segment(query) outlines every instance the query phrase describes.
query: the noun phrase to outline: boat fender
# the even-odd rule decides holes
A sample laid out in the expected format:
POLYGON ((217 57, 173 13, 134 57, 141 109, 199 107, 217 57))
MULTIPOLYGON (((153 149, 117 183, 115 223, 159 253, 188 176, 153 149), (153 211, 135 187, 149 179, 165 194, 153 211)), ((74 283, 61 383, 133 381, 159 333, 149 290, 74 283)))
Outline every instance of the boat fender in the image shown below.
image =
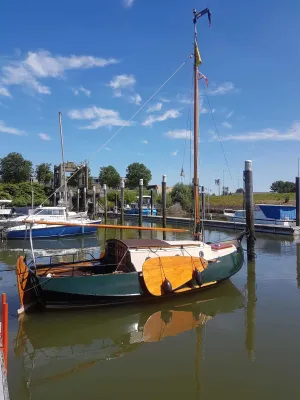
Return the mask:
POLYGON ((162 287, 161 287, 163 294, 168 294, 172 293, 172 290, 173 292, 172 286, 169 280, 165 279, 162 284, 162 287))
POLYGON ((51 272, 50 274, 49 272, 46 276, 47 278, 51 278, 52 276, 51 272))
POLYGON ((193 275, 193 277, 199 286, 203 285, 202 284, 202 278, 201 274, 199 270, 195 269, 193 275))

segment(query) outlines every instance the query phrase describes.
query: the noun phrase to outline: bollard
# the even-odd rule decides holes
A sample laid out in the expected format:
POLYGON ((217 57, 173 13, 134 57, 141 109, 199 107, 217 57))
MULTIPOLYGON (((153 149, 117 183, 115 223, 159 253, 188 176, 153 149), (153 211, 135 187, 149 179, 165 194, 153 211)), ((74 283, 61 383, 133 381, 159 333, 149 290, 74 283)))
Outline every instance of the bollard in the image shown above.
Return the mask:
POLYGON ((253 190, 253 184, 252 165, 252 161, 248 160, 245 163, 244 179, 245 181, 245 197, 246 219, 246 226, 248 231, 247 244, 247 256, 248 260, 253 260, 255 257, 255 240, 254 217, 254 213, 253 190))

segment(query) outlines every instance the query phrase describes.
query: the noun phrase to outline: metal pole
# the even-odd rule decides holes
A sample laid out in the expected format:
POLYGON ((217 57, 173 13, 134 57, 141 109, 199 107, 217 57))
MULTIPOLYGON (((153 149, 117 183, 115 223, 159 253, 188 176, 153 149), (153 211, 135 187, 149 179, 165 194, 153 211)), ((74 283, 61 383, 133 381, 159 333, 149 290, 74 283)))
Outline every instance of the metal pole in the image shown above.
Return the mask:
POLYGON ((104 200, 104 218, 106 224, 107 221, 107 188, 106 184, 103 184, 104 200))
POLYGON ((125 184, 124 179, 121 179, 120 188, 120 193, 121 209, 121 225, 124 225, 124 192, 125 184))
POLYGON ((298 177, 300 176, 296 177, 296 226, 300 226, 300 177, 298 177))
POLYGON ((64 198, 66 209, 66 214, 68 217, 68 209, 67 204, 68 206, 67 200, 68 202, 67 195, 67 189, 66 174, 65 170, 64 151, 63 137, 62 124, 62 113, 60 112, 58 113, 59 119, 60 132, 61 148, 62 156, 63 170, 64 188, 64 198))
POLYGON ((153 208, 154 200, 153 195, 154 197, 153 193, 153 189, 151 189, 151 197, 150 201, 151 213, 151 217, 153 214, 153 208))
POLYGON ((78 187, 77 192, 77 210, 79 213, 80 209, 80 190, 78 187))
POLYGON ((93 217, 95 220, 96 216, 96 188, 97 187, 93 186, 93 217))
POLYGON ((253 190, 253 184, 252 165, 252 161, 248 160, 245 163, 244 180, 245 178, 245 196, 246 218, 246 223, 248 231, 247 244, 247 254, 248 260, 253 260, 255 257, 255 240, 254 217, 254 213, 253 190))

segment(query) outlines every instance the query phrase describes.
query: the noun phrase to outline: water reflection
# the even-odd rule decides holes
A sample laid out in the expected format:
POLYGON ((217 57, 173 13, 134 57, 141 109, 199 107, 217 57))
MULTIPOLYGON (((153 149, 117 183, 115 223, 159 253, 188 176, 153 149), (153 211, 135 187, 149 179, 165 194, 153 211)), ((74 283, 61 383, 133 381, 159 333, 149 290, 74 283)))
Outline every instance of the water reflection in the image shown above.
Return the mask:
POLYGON ((245 347, 247 351, 249 359, 254 362, 255 357, 254 353, 255 343, 255 330, 256 308, 256 283, 255 260, 251 261, 248 261, 247 270, 247 304, 245 313, 246 327, 245 347))
MULTIPOLYGON (((50 389, 52 399, 55 395, 60 398, 56 391, 62 390, 61 394, 67 393, 67 385, 80 385, 80 376, 84 374, 85 384, 89 383, 86 374, 91 368, 113 360, 118 360, 146 346, 162 341, 167 342, 170 338, 195 330, 194 366, 196 391, 200 391, 200 383, 201 347, 203 343, 202 329, 205 324, 218 314, 231 313, 235 310, 243 307, 244 301, 243 294, 229 281, 219 287, 201 294, 188 295, 180 299, 169 300, 162 304, 146 304, 141 306, 114 308, 80 312, 62 313, 35 314, 23 317, 19 322, 19 328, 15 343, 15 355, 23 364, 23 375, 26 385, 20 385, 20 391, 26 386, 28 390, 27 396, 33 399, 38 399, 41 392, 45 400, 50 389)), ((101 391, 101 379, 93 382, 94 392, 101 391)), ((122 378, 121 372, 116 368, 114 379, 122 378)), ((24 393, 18 397, 24 399, 24 393)))

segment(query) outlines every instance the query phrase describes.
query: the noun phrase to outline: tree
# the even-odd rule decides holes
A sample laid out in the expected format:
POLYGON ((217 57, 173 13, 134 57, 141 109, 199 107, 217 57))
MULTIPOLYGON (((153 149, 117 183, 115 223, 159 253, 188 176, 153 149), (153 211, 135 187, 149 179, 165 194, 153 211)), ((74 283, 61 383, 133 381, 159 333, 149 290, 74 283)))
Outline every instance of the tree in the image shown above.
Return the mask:
POLYGON ((284 181, 276 181, 274 182, 273 182, 270 188, 270 189, 272 192, 283 193, 291 193, 296 191, 296 187, 294 182, 284 181))
POLYGON ((152 178, 152 176, 151 172, 145 165, 141 163, 136 162, 131 164, 127 167, 126 174, 126 186, 130 189, 134 189, 138 187, 139 185, 139 180, 143 178, 143 185, 146 186, 148 185, 152 178))
POLYGON ((121 178, 120 175, 115 168, 112 165, 108 165, 110 166, 100 168, 99 179, 99 181, 101 185, 105 184, 110 188, 117 188, 120 186, 120 182, 121 178))
POLYGON ((51 182, 53 178, 53 173, 51 170, 51 164, 49 163, 43 163, 36 166, 36 177, 38 181, 40 184, 49 185, 51 182))
POLYGON ((173 203, 180 203, 182 207, 184 210, 189 212, 193 210, 193 189, 192 185, 186 185, 182 183, 178 183, 173 186, 171 193, 171 198, 173 203))
POLYGON ((239 194, 243 194, 244 193, 244 189, 242 188, 238 188, 235 193, 239 194))
POLYGON ((7 183, 18 183, 22 182, 29 181, 33 173, 32 162, 24 159, 20 153, 11 152, 5 157, 0 160, 0 169, 2 178, 2 182, 7 183))

